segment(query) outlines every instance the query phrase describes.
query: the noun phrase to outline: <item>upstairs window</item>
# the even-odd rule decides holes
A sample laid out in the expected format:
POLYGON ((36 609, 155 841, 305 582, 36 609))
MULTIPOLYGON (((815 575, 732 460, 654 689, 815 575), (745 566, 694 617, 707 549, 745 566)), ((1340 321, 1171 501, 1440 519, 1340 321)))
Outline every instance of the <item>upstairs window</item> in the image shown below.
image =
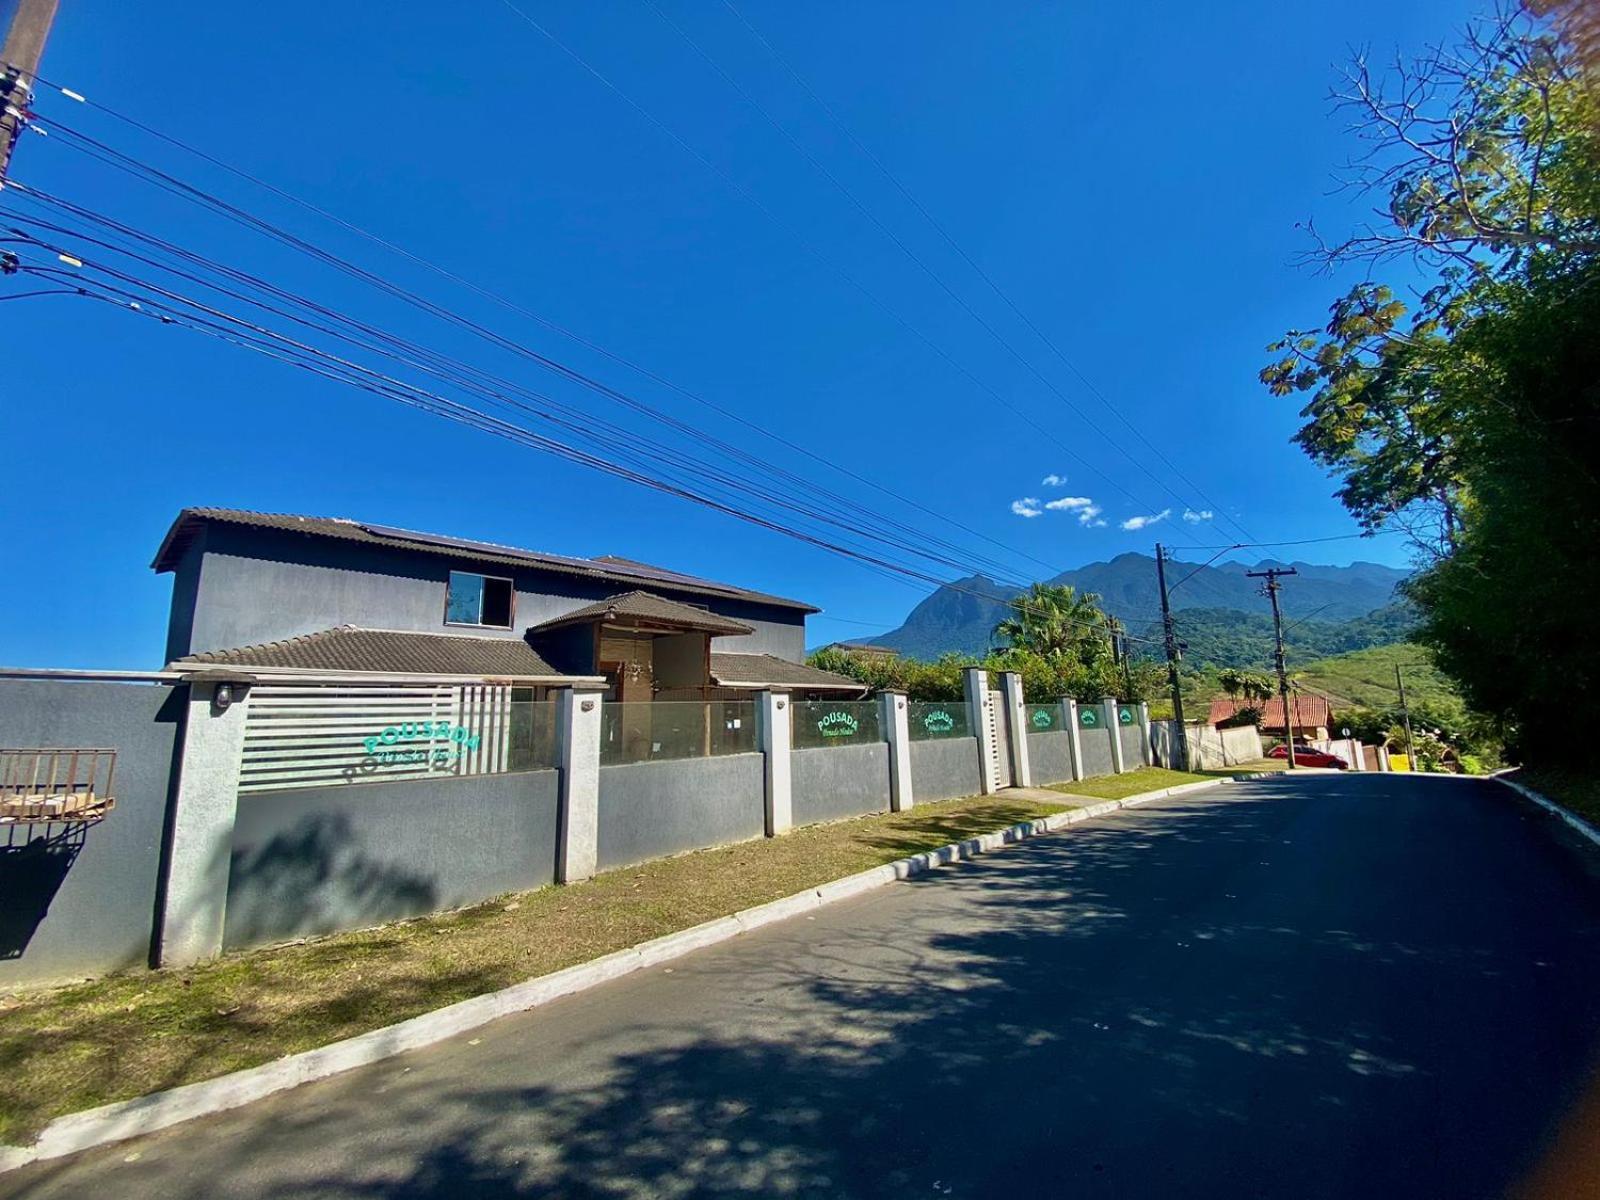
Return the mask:
POLYGON ((446 615, 446 624, 506 628, 511 628, 514 590, 510 579, 453 571, 449 575, 446 615))

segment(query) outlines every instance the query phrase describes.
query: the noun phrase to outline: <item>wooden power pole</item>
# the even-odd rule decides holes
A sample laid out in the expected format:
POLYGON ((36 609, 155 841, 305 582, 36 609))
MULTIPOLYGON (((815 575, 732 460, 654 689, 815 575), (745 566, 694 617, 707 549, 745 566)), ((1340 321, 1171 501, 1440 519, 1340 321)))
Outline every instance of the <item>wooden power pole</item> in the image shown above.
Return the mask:
POLYGON ((1188 770, 1187 735, 1178 670, 1178 648, 1170 605, 1165 572, 1165 553, 1162 544, 1156 543, 1156 558, 1161 604, 1164 641, 1177 735, 1177 746, 1179 761, 1178 770, 1188 770))
POLYGON ((1407 758, 1409 769, 1413 772, 1417 771, 1416 757, 1409 710, 1406 700, 1400 665, 1395 663, 1395 675, 1406 739, 1407 758))
POLYGON ((58 0, 17 0, 9 24, 0 36, 0 185, 7 179, 11 156, 31 103, 36 75, 58 6, 58 0))
POLYGON ((1271 603, 1275 629, 1275 664, 1278 677, 1280 697, 1283 705, 1287 739, 1287 761, 1290 771, 1296 768, 1294 737, 1295 729, 1290 707, 1289 687, 1286 669, 1283 630, 1279 600, 1280 577, 1296 575, 1298 570, 1292 568, 1274 568, 1259 572, 1246 572, 1248 577, 1267 579, 1265 587, 1271 603))

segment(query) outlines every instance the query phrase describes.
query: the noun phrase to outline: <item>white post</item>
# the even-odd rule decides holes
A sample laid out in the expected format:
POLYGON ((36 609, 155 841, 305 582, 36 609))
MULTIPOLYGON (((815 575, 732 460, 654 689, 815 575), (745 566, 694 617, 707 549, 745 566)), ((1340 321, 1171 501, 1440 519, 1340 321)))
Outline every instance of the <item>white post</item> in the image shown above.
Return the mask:
POLYGON ((1138 717, 1141 734, 1141 748, 1143 765, 1148 766, 1154 765, 1151 737, 1149 706, 1147 702, 1140 702, 1138 709, 1138 717))
POLYGON ((226 901, 248 699, 246 681, 195 681, 190 683, 169 849, 166 857, 158 959, 161 966, 182 966, 215 957, 222 952, 226 901))
POLYGON ((1109 730, 1110 736, 1113 773, 1123 773, 1125 769, 1122 750, 1117 700, 1113 697, 1104 697, 1101 703, 1105 727, 1109 730))
POLYGON ((559 798, 557 882, 567 883, 588 879, 597 872, 598 808, 600 765, 602 689, 595 687, 570 687, 559 690, 558 723, 561 738, 559 798))
POLYGON ((1027 739, 1028 727, 1022 678, 1019 672, 1002 672, 1001 678, 1008 726, 1012 782, 1015 787, 1032 787, 1031 772, 1027 739))
POLYGON ((758 731, 761 749, 765 757, 764 778, 764 807, 766 836, 773 837, 788 832, 793 825, 792 791, 792 710, 789 697, 785 693, 768 690, 761 693, 758 700, 758 731))
POLYGON ((888 743, 890 774, 890 809, 896 812, 911 809, 914 805, 914 792, 911 773, 908 698, 904 692, 886 691, 881 694, 882 713, 881 718, 888 743))
POLYGON ((990 704, 987 673, 982 668, 964 668, 963 677, 969 724, 978 737, 980 761, 980 794, 994 794, 996 789, 995 750, 993 725, 990 720, 990 704))
POLYGON ((1069 745, 1071 764, 1071 779, 1075 781, 1085 779, 1079 721, 1078 702, 1071 698, 1063 698, 1061 702, 1064 712, 1065 728, 1069 735, 1069 745))

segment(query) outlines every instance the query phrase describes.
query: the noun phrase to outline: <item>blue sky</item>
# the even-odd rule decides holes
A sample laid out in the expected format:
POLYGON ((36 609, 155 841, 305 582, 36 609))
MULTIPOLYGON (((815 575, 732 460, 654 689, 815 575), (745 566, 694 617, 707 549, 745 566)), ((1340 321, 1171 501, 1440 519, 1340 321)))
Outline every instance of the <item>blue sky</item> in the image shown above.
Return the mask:
MULTIPOLYGON (((1458 2, 1168 5, 1012 4, 899 3, 794 5, 738 0, 739 9, 1096 387, 1096 395, 1034 338, 721 3, 517 1, 521 8, 632 98, 625 101, 501 1, 278 3, 269 20, 232 5, 79 0, 62 8, 43 74, 222 157, 475 281, 915 502, 912 509, 729 424, 689 400, 96 113, 46 92, 39 110, 329 246, 524 343, 871 506, 1027 570, 1041 561, 1065 568, 1132 550, 1238 541, 1226 513, 1262 542, 1353 533, 1324 476, 1288 444, 1298 406, 1270 398, 1255 380, 1265 344, 1288 326, 1316 322, 1341 284, 1292 266, 1306 216, 1337 229, 1361 211, 1360 198, 1330 194, 1332 169, 1352 148, 1326 98, 1336 65, 1358 43, 1382 56, 1446 35, 1475 9, 1458 2), (1073 411, 954 302, 665 22, 655 4, 1075 406, 1073 411), (1196 486, 1178 482, 1106 409, 1133 421, 1196 486), (651 121, 653 117, 716 166, 710 170, 651 121), (996 403, 997 392, 1048 436, 996 403), (1121 526, 1169 510, 1146 529, 1121 526)), ((812 640, 863 636, 894 624, 925 591, 796 542, 208 340, 74 298, 5 303, 6 393, 0 428, 12 467, 0 498, 12 584, 0 596, 0 663, 141 668, 158 664, 170 584, 147 567, 168 522, 186 503, 342 516, 576 554, 620 554, 808 599, 824 607, 812 640)), ((575 411, 619 415, 592 396, 79 155, 59 140, 28 136, 14 161, 15 178, 180 242, 538 387, 575 411)), ((1304 547, 1306 560, 1405 562, 1401 538, 1304 547)))

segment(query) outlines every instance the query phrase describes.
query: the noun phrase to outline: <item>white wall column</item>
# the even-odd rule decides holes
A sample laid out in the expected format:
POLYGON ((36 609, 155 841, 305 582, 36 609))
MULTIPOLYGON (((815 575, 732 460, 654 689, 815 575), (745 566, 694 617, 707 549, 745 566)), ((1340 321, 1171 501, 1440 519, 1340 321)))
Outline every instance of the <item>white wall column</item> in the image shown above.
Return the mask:
POLYGON ((1144 766, 1150 766, 1154 765, 1149 706, 1147 702, 1140 702, 1138 706, 1138 719, 1141 732, 1142 761, 1144 766))
POLYGON ((1101 703, 1105 727, 1109 730, 1110 735, 1113 772, 1119 774, 1125 771, 1120 731, 1121 727, 1118 716, 1118 703, 1115 697, 1104 697, 1101 703))
POLYGON ((761 749, 765 757, 764 778, 765 832, 770 838, 790 831, 793 824, 792 788, 792 709, 789 696, 781 692, 764 690, 758 697, 758 733, 761 749))
POLYGON ((1008 734, 1012 783, 1018 787, 1032 787, 1032 782, 1027 739, 1028 727, 1022 678, 1019 672, 1006 671, 1001 674, 1001 680, 1008 734))
POLYGON ((1377 750, 1378 756, 1378 770, 1382 772, 1389 772, 1392 770, 1389 758, 1389 751, 1386 744, 1380 743, 1377 750))
POLYGON ((222 950, 226 902, 248 700, 248 682, 228 680, 198 680, 190 683, 162 896, 159 960, 161 966, 183 966, 218 956, 222 950))
POLYGON ((1079 720, 1079 704, 1074 698, 1062 698, 1061 703, 1065 723, 1064 727, 1069 736, 1069 746, 1071 761, 1071 779, 1075 781, 1085 779, 1079 720))
POLYGON ((896 812, 911 809, 914 805, 914 792, 911 774, 909 720, 907 697, 904 692, 886 691, 881 694, 882 713, 881 718, 889 749, 890 783, 890 808, 896 812))
POLYGON ((602 689, 590 686, 563 688, 558 693, 558 730, 560 738, 560 767, 558 821, 557 882, 568 883, 591 878, 597 870, 598 808, 601 736, 602 689))
POLYGON ((964 668, 963 678, 969 725, 977 737, 980 760, 979 766, 981 794, 993 794, 996 789, 996 773, 995 766, 996 748, 990 710, 991 706, 987 672, 979 668, 964 668))

